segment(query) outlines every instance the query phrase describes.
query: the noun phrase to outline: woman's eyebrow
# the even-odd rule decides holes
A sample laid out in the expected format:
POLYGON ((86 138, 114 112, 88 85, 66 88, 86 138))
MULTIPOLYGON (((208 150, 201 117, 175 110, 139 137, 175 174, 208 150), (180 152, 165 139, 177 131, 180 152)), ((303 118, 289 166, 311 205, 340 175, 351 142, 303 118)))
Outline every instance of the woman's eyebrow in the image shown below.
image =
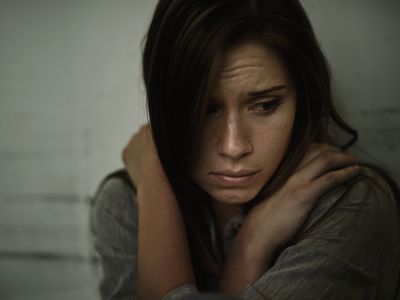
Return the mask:
POLYGON ((277 86, 276 86, 259 91, 253 91, 248 93, 248 97, 253 98, 265 96, 272 92, 283 89, 287 88, 287 86, 285 85, 279 85, 277 86))

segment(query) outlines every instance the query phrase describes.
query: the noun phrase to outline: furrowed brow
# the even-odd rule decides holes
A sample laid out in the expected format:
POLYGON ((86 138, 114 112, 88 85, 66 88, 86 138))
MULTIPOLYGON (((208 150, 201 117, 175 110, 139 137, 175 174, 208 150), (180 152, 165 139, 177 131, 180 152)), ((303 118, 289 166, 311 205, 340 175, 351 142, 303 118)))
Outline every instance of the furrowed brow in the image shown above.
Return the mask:
POLYGON ((280 85, 276 86, 259 91, 253 91, 248 93, 248 97, 253 98, 255 98, 265 96, 269 94, 270 93, 287 88, 287 86, 285 85, 280 85))

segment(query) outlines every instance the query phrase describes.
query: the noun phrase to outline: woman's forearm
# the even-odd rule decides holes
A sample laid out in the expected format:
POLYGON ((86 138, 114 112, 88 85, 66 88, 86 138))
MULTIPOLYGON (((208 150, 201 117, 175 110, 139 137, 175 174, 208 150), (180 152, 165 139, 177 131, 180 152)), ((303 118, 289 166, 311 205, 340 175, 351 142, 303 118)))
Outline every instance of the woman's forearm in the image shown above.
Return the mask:
POLYGON ((273 256, 276 252, 277 247, 254 247, 247 242, 246 238, 247 234, 246 232, 245 223, 238 234, 231 249, 228 254, 224 267, 223 273, 219 285, 219 291, 227 295, 234 296, 239 296, 245 287, 246 285, 255 283, 265 272, 269 267, 271 265, 273 256))
POLYGON ((139 299, 159 299, 173 289, 185 283, 194 283, 194 278, 184 224, 178 204, 172 191, 165 177, 156 179, 151 182, 144 182, 138 189, 139 217, 138 242, 138 279, 139 299))

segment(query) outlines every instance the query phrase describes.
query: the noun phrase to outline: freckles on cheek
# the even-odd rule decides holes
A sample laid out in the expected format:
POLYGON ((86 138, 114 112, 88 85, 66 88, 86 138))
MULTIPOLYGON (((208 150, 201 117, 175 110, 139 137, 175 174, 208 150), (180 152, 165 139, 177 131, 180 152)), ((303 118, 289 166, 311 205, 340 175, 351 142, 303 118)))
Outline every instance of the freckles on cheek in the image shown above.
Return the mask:
POLYGON ((257 132, 255 134, 255 139, 256 143, 263 144, 267 144, 268 142, 271 138, 271 128, 267 128, 269 129, 263 129, 257 130, 257 132))
POLYGON ((277 133, 284 135, 286 135, 291 132, 294 121, 294 116, 290 115, 286 115, 276 119, 270 127, 270 129, 277 133))
POLYGON ((278 122, 271 124, 266 128, 261 128, 256 131, 254 136, 257 144, 264 148, 272 150, 271 147, 273 148, 283 144, 287 144, 287 143, 291 136, 292 126, 291 122, 278 122))

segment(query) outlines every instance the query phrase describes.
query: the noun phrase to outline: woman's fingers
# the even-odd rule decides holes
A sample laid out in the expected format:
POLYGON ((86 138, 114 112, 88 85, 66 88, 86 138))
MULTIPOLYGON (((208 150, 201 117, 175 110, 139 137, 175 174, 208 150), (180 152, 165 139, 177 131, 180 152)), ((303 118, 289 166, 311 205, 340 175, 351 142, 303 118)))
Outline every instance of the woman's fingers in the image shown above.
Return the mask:
POLYGON ((330 171, 311 182, 310 186, 309 186, 311 194, 313 194, 317 197, 320 197, 322 194, 354 177, 359 174, 360 170, 360 166, 356 165, 352 165, 347 167, 336 170, 330 171))
POLYGON ((313 144, 307 152, 292 178, 291 179, 292 186, 300 188, 300 194, 304 194, 304 198, 317 198, 330 189, 350 179, 358 174, 359 168, 357 165, 361 163, 360 159, 350 154, 343 152, 339 148, 324 144, 313 144))
POLYGON ((299 165, 298 168, 299 169, 305 166, 319 155, 325 152, 342 152, 339 148, 331 146, 331 145, 319 143, 314 143, 310 145, 310 146, 299 165))
POLYGON ((272 243, 275 247, 279 248, 286 244, 293 236, 304 222, 320 196, 329 190, 343 183, 359 174, 360 167, 356 165, 360 163, 359 159, 342 151, 336 147, 320 144, 315 144, 310 147, 299 166, 289 179, 279 190, 268 198, 252 208, 251 213, 252 220, 256 220, 254 225, 248 225, 257 228, 251 236, 249 243, 261 244, 265 242, 265 245, 272 243))
POLYGON ((326 174, 331 171, 348 167, 349 166, 358 164, 361 162, 360 159, 350 154, 343 152, 336 148, 332 148, 321 152, 316 155, 306 164, 302 168, 298 170, 298 176, 300 176, 304 179, 311 181, 325 175, 326 174))

